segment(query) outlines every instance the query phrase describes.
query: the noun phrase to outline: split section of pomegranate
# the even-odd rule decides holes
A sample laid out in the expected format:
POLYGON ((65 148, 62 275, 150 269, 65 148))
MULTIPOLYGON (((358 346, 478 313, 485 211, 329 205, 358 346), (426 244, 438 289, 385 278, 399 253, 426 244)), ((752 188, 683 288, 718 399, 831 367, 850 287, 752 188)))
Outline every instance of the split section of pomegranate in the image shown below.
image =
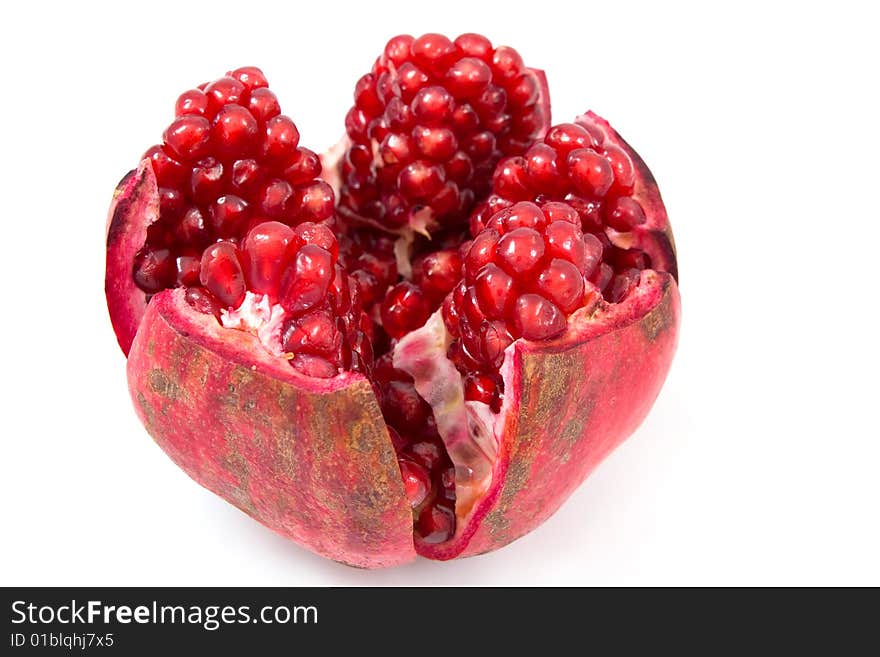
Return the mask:
POLYGON ((346 118, 347 147, 342 160, 340 210, 347 216, 397 232, 409 228, 425 232, 466 222, 471 206, 489 192, 492 172, 501 157, 522 154, 550 125, 549 101, 543 72, 527 68, 515 49, 505 46, 494 47, 488 39, 478 34, 464 34, 453 40, 439 34, 426 34, 416 38, 404 34, 391 39, 371 69, 355 85, 354 104, 346 118))
MULTIPOLYGON (((344 157, 323 171, 318 156, 301 146, 295 124, 283 114, 261 71, 249 66, 181 95, 162 144, 148 150, 139 166, 118 186, 109 215, 106 289, 111 318, 128 363, 129 386, 138 414, 155 440, 192 478, 283 535, 329 558, 364 567, 388 566, 422 556, 447 559, 495 550, 531 530, 552 514, 600 460, 638 426, 658 394, 674 353, 679 317, 674 245, 659 192, 645 164, 606 122, 591 113, 547 130, 543 77, 523 67, 516 53, 471 34, 453 40, 429 36, 392 38, 370 75, 359 81, 354 114, 369 115, 367 141, 352 140, 344 157), (493 150, 457 189, 456 209, 441 212, 431 198, 406 195, 410 185, 381 153, 403 125, 389 123, 389 108, 418 117, 421 127, 448 131, 439 87, 448 92, 451 115, 467 104, 478 116, 477 132, 492 132, 493 150), (395 194, 406 201, 406 220, 387 221, 387 199, 395 194), (353 187, 376 195, 384 209, 357 205, 353 187), (492 94, 504 98, 493 115, 474 100, 492 94), (371 161, 356 177, 352 162, 363 145, 371 161), (342 185, 339 217, 334 209, 334 190, 320 176, 342 185)), ((424 162, 432 152, 410 126, 408 136, 424 162)), ((429 165, 448 168, 458 149, 429 165)))

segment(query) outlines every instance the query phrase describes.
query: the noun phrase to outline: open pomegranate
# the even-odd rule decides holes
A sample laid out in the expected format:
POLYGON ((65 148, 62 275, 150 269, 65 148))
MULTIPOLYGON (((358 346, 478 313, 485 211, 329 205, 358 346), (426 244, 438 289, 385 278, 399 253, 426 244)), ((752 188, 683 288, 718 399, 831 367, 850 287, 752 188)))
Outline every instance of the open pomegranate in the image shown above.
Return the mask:
POLYGON ((644 162, 605 121, 589 112, 570 123, 549 127, 549 99, 542 73, 524 67, 516 52, 475 35, 392 38, 370 73, 357 83, 344 141, 323 159, 300 145, 297 127, 282 111, 261 70, 248 66, 182 94, 162 144, 149 148, 137 168, 122 179, 112 200, 107 235, 106 292, 111 319, 127 361, 129 388, 139 416, 154 439, 192 478, 279 533, 329 558, 362 567, 390 566, 416 558, 448 559, 491 551, 527 533, 552 514, 600 461, 639 425, 659 392, 675 350, 680 311, 674 244, 659 191, 644 162))

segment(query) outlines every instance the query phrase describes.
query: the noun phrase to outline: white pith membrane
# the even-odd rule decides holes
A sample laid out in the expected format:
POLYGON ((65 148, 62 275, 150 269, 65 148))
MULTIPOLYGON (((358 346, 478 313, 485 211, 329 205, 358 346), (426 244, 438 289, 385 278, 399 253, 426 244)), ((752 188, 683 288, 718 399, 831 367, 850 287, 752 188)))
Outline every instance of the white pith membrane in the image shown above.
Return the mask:
POLYGON ((240 330, 250 333, 255 336, 269 353, 278 357, 288 359, 292 358, 294 354, 284 352, 281 345, 281 335, 283 323, 287 316, 286 311, 277 303, 272 303, 267 294, 257 294, 248 290, 242 303, 238 308, 231 310, 225 309, 221 310, 220 324, 225 328, 240 330))

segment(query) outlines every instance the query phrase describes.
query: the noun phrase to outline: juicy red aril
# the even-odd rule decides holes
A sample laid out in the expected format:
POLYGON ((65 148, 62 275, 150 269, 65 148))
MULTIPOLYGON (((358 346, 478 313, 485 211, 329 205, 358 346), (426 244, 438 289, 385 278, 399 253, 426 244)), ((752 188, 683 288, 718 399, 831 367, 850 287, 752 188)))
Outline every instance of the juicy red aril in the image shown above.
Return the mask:
POLYGON ((406 494, 412 507, 415 508, 422 504, 429 492, 431 485, 428 473, 422 466, 407 459, 399 459, 399 464, 406 494))
POLYGON ((614 180, 613 170, 608 160, 592 150, 586 149, 578 149, 573 151, 568 155, 567 162, 570 181, 576 191, 586 196, 603 197, 611 187, 614 180))
POLYGON ((205 88, 204 92, 208 99, 208 113, 213 116, 225 105, 230 104, 240 104, 246 93, 246 87, 238 80, 229 76, 225 76, 208 84, 205 88))
POLYGON ((257 89, 261 88, 268 87, 268 81, 260 68, 251 66, 246 66, 236 69, 229 73, 229 77, 236 79, 244 85, 244 87, 252 92, 257 89))
POLYGON ((315 180, 296 189, 292 201, 295 214, 298 221, 309 222, 318 222, 327 219, 333 215, 334 209, 334 194, 332 188, 324 181, 315 180))
POLYGON ((424 542, 428 544, 436 544, 444 542, 451 538, 455 530, 455 518, 453 509, 449 506, 438 501, 437 503, 425 507, 418 517, 416 529, 424 542))
POLYGON ((212 135, 214 146, 222 157, 247 155, 255 149, 259 128, 257 121, 247 109, 239 105, 229 104, 222 107, 214 120, 213 131, 212 135))
POLYGON ((186 302, 198 312, 215 316, 215 318, 219 320, 221 316, 221 305, 217 299, 209 292, 206 289, 199 287, 186 288, 185 297, 186 302))
POLYGON ((510 274, 515 276, 526 275, 534 271, 543 257, 545 248, 543 238, 536 230, 528 228, 517 228, 501 237, 496 247, 496 259, 500 266, 510 274))
POLYGON ((209 208, 209 224, 216 234, 222 237, 233 237, 241 233, 249 216, 249 204, 243 199, 232 194, 219 197, 209 208))
POLYGON ((157 179, 157 182, 160 187, 173 188, 178 188, 183 184, 187 177, 189 172, 185 166, 175 159, 160 146, 156 145, 147 150, 141 159, 149 159, 157 179))
POLYGON ((174 263, 170 251, 166 249, 155 250, 145 249, 136 254, 133 271, 134 280, 142 291, 149 293, 154 293, 163 289, 172 283, 174 279, 174 263))
POLYGON ((262 156, 271 162, 282 163, 291 156, 299 141, 299 133, 293 121, 284 115, 274 117, 267 122, 263 139, 262 156))
POLYGON ((297 314, 314 306, 324 299, 334 275, 332 255, 326 250, 313 244, 306 244, 296 254, 287 270, 282 274, 279 303, 288 311, 297 314))
POLYGON ((277 98, 273 92, 266 88, 259 88, 252 91, 248 103, 247 108, 251 115, 258 121, 263 124, 280 114, 280 106, 277 98))
POLYGON ((175 261, 176 277, 176 284, 180 286, 185 286, 189 287, 199 285, 200 281, 199 277, 200 271, 200 257, 191 255, 189 256, 178 256, 175 261))
POLYGON ((175 105, 175 116, 192 115, 204 116, 207 112, 208 106, 208 98, 204 92, 198 89, 193 89, 187 91, 180 95, 175 105))
POLYGON ((217 299, 222 305, 233 308, 238 307, 244 300, 247 288, 238 248, 233 244, 222 242, 208 247, 202 255, 201 264, 200 281, 217 299))
POLYGON ((245 266, 250 289, 256 293, 262 294, 277 295, 281 273, 288 264, 289 254, 288 249, 293 244, 291 251, 295 252, 303 241, 295 235, 293 229, 279 222, 265 222, 251 229, 242 243, 242 249, 245 254, 245 266))
POLYGON ((197 159, 207 152, 211 135, 211 124, 205 117, 194 115, 187 115, 176 118, 162 136, 164 141, 177 157, 184 161, 192 161, 197 159))
POLYGON ((446 249, 430 253, 417 259, 413 266, 413 279, 433 304, 439 304, 446 295, 451 292, 461 276, 461 258, 457 249, 446 249))
POLYGON ((342 336, 336 327, 336 323, 329 309, 318 309, 289 321, 282 333, 282 347, 285 352, 298 353, 308 353, 325 357, 331 357, 341 348, 342 336))
POLYGON ((464 379, 464 391, 465 399, 469 401, 480 401, 490 406, 497 412, 500 408, 499 388, 494 377, 480 373, 470 373, 464 379))
POLYGON ((381 305, 381 315, 383 328, 393 338, 398 338, 423 325, 427 320, 430 313, 430 308, 427 300, 421 290, 410 282, 403 282, 390 289, 381 305))
POLYGON ((543 340, 555 337, 561 334, 566 329, 566 319, 558 307, 550 301, 537 294, 528 293, 521 296, 516 300, 514 310, 514 326, 517 333, 529 340, 543 340))
POLYGON ((569 313, 581 305, 583 299, 584 285, 583 275, 574 264, 567 260, 556 258, 549 262, 538 275, 536 283, 536 289, 542 296, 551 301, 564 312, 569 313))
POLYGON ((480 307, 489 319, 501 319, 505 317, 515 296, 515 283, 513 278, 495 264, 490 263, 481 268, 475 280, 475 288, 480 307))
POLYGON ((646 217, 644 211, 637 201, 628 197, 619 197, 606 206, 606 221, 610 227, 622 232, 626 232, 631 230, 636 227, 645 223, 646 217))

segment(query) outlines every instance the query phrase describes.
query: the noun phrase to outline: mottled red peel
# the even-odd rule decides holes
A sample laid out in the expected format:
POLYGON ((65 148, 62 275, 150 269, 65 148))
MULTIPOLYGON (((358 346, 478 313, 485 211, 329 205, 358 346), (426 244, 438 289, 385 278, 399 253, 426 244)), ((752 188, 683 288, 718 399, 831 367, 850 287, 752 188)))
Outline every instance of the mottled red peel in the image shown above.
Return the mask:
POLYGON ((392 444, 369 382, 362 375, 347 373, 328 380, 306 377, 266 351, 256 338, 246 332, 222 328, 212 316, 198 313, 185 302, 182 288, 159 293, 151 300, 130 352, 127 367, 130 390, 138 415, 155 441, 190 477, 278 533, 326 557, 355 566, 372 568, 396 565, 414 559, 412 517, 392 444))

